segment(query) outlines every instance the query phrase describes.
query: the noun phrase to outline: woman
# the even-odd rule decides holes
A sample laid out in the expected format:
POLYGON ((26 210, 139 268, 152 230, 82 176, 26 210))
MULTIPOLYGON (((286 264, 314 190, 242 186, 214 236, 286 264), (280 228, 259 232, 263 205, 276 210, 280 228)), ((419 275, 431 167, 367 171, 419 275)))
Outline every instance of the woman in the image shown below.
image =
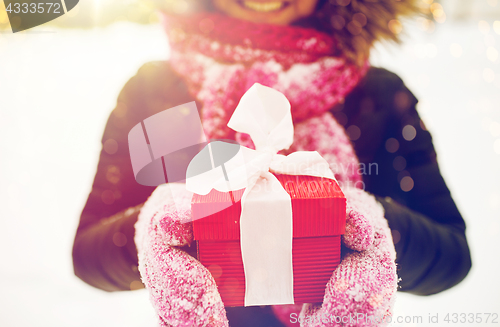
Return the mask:
MULTIPOLYGON (((107 291, 127 290, 141 288, 134 228, 140 208, 155 188, 140 185, 134 180, 128 152, 127 132, 139 122, 160 111, 195 100, 202 113, 206 133, 213 138, 233 138, 246 145, 252 146, 245 136, 232 133, 223 127, 239 98, 254 81, 273 86, 286 94, 292 104, 296 136, 293 150, 316 149, 327 159, 351 155, 352 148, 362 169, 336 171, 339 180, 354 181, 362 175, 365 190, 375 195, 385 210, 385 217, 392 231, 397 258, 400 291, 423 295, 438 293, 455 285, 465 277, 472 265, 465 235, 465 224, 440 174, 431 137, 415 110, 417 100, 394 73, 368 66, 369 50, 375 41, 397 38, 388 26, 398 24, 397 17, 414 13, 413 1, 377 0, 345 0, 328 1, 316 0, 256 1, 214 0, 210 2, 196 1, 198 15, 169 17, 166 22, 172 49, 171 61, 145 64, 125 86, 109 119, 102 140, 103 146, 92 191, 82 214, 75 240, 73 254, 76 275, 89 284, 107 291), (312 130, 310 117, 334 116, 329 126, 343 125, 353 145, 343 153, 337 152, 333 133, 330 143, 316 137, 318 129, 312 130), (213 39, 226 50, 211 46, 213 39), (304 72, 296 67, 306 67, 304 72)), ((231 326, 281 326, 269 307, 225 308, 231 326)), ((171 10, 184 15, 184 7, 176 5, 171 10)))

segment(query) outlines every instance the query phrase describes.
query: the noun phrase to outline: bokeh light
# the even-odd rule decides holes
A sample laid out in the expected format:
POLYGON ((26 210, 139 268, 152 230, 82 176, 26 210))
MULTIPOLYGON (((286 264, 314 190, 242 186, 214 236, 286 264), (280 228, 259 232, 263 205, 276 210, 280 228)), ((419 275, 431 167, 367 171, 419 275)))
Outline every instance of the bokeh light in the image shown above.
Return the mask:
POLYGON ((488 22, 484 20, 480 20, 478 23, 478 27, 480 32, 483 34, 487 34, 489 32, 490 28, 489 24, 488 22))
POLYGON ((391 230, 393 241, 394 244, 397 244, 401 239, 401 235, 399 231, 397 230, 391 230))
POLYGON ((446 20, 446 15, 443 8, 441 4, 437 3, 432 3, 430 7, 431 12, 436 22, 440 23, 444 23, 446 20))
POLYGON ((403 27, 400 21, 396 19, 392 19, 394 20, 390 20, 388 24, 388 28, 389 28, 391 32, 397 35, 398 34, 402 32, 403 27))
POLYGON ((115 140, 110 138, 105 141, 103 145, 104 151, 109 154, 115 154, 118 150, 118 144, 115 140))
POLYGON ((433 21, 433 20, 423 17, 418 17, 416 21, 417 22, 417 26, 423 31, 425 31, 429 33, 432 33, 435 29, 435 25, 433 21))
POLYGON ((101 194, 101 199, 104 204, 110 205, 114 203, 115 199, 115 197, 113 191, 109 190, 104 190, 101 194))
POLYGON ((493 24, 493 28, 496 34, 500 35, 500 20, 495 20, 493 24))
POLYGON ((405 192, 408 192, 412 190, 414 186, 414 182, 412 178, 410 176, 406 176, 402 178, 400 184, 401 189, 405 192))
POLYGON ((359 139, 360 135, 361 135, 361 131, 359 127, 355 125, 350 125, 346 130, 347 134, 351 140, 355 141, 355 140, 359 139))
POLYGON ((450 46, 450 52, 453 57, 458 58, 462 55, 463 50, 461 45, 457 43, 452 43, 450 46))
POLYGON ((495 46, 496 39, 494 35, 489 33, 488 34, 484 36, 484 44, 487 46, 495 46))
POLYGON ((401 171, 405 169, 407 163, 405 158, 401 156, 398 156, 394 158, 393 163, 393 168, 398 171, 401 171))
POLYGON ((489 68, 485 68, 483 71, 483 77, 486 82, 491 83, 493 82, 495 78, 495 74, 493 70, 489 68))
POLYGON ((498 0, 486 0, 488 4, 492 7, 496 7, 498 4, 498 0))
POLYGON ((491 46, 487 48, 486 55, 489 60, 493 62, 496 62, 498 58, 498 50, 496 50, 493 46, 492 48, 491 46))
POLYGON ((397 139, 393 138, 388 138, 385 143, 385 147, 388 152, 392 153, 396 152, 399 148, 399 143, 397 139))
POLYGON ((116 246, 121 247, 125 246, 127 243, 127 239, 126 235, 120 232, 115 232, 113 236, 113 242, 116 246))
POLYGON ((430 43, 426 44, 426 53, 428 57, 433 58, 438 54, 438 50, 436 46, 434 44, 430 43))
POLYGON ((492 121, 489 126, 489 130, 491 135, 494 137, 499 137, 500 135, 500 123, 496 122, 497 121, 492 121))
POLYGON ((412 141, 416 136, 416 129, 411 125, 407 125, 403 128, 402 133, 403 136, 406 141, 412 141))

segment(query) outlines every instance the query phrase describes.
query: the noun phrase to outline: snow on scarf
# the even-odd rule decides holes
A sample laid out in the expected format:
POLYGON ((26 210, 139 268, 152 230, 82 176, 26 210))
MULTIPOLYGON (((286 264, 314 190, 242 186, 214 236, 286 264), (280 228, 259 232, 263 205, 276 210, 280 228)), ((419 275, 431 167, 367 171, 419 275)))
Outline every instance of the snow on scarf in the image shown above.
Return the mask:
POLYGON ((255 148, 247 135, 234 132, 226 126, 242 95, 256 82, 273 88, 283 93, 291 103, 292 114, 295 130, 294 144, 286 153, 302 150, 309 151, 316 150, 327 160, 340 183, 355 183, 361 180, 358 171, 358 161, 349 140, 329 111, 337 104, 343 101, 345 97, 357 84, 367 71, 369 64, 359 67, 351 63, 337 51, 333 37, 315 30, 298 27, 257 24, 228 17, 213 13, 205 13, 186 17, 166 17, 165 22, 171 46, 171 64, 187 83, 190 91, 203 105, 201 110, 203 125, 207 136, 212 139, 234 139, 244 146, 255 148))

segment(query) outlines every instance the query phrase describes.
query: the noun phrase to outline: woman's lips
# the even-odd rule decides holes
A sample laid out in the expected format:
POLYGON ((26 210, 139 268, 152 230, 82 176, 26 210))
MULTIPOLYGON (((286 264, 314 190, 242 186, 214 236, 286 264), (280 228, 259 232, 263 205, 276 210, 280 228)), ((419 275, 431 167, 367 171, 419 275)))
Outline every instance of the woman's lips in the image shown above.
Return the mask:
POLYGON ((249 9, 253 11, 266 13, 269 12, 275 12, 280 10, 286 7, 289 3, 284 1, 276 1, 264 2, 252 1, 248 1, 242 0, 244 1, 239 1, 240 5, 242 5, 245 9, 249 9))

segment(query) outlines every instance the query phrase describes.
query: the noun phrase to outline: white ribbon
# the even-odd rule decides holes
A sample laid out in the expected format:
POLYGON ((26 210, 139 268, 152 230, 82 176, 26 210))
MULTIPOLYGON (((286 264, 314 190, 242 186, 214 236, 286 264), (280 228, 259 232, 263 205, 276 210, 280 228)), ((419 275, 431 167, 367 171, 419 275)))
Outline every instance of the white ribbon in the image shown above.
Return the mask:
MULTIPOLYGON (((284 189, 279 181, 271 172, 292 175, 305 175, 335 179, 326 161, 315 151, 301 151, 285 156, 276 153, 289 148, 293 142, 294 131, 289 102, 283 94, 271 88, 255 83, 242 97, 228 124, 234 131, 250 134, 257 150, 241 147, 239 153, 224 164, 204 173, 189 177, 185 180, 187 189, 198 194, 207 194, 213 189, 224 192, 246 188, 241 199, 240 234, 241 248, 246 282, 245 295, 245 306, 257 305, 294 304, 293 289, 292 243, 292 209, 290 196, 284 189)), ((196 163, 196 156, 189 165, 196 163)))

